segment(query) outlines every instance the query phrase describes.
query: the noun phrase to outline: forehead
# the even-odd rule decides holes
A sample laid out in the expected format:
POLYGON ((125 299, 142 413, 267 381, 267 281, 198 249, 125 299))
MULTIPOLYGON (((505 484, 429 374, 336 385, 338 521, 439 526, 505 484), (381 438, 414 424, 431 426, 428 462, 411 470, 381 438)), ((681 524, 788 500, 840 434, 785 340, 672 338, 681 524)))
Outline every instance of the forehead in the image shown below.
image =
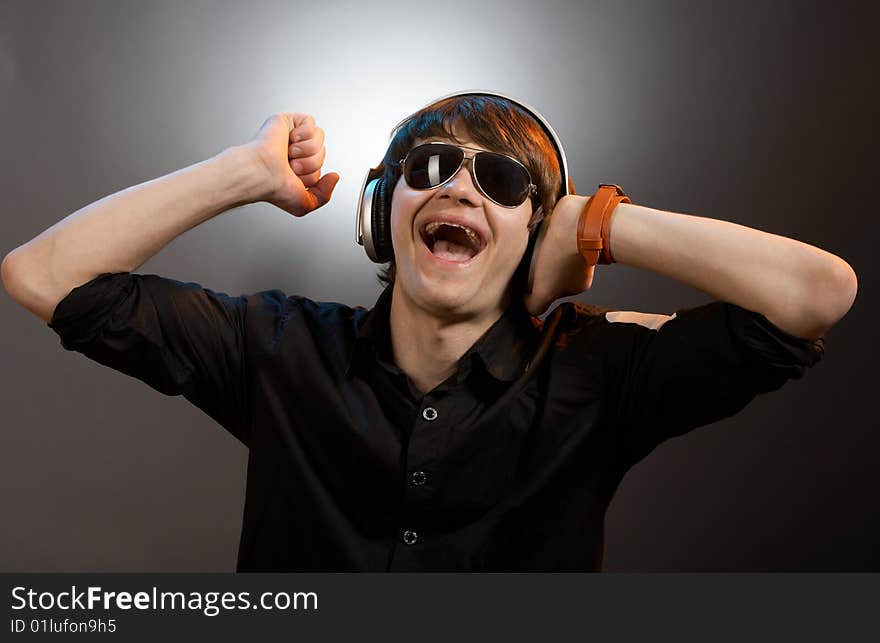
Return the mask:
POLYGON ((465 128, 459 123, 454 123, 450 129, 457 140, 450 139, 442 134, 433 136, 419 137, 414 140, 412 146, 414 147, 422 143, 439 141, 440 142, 445 142, 491 151, 486 147, 475 142, 465 128))

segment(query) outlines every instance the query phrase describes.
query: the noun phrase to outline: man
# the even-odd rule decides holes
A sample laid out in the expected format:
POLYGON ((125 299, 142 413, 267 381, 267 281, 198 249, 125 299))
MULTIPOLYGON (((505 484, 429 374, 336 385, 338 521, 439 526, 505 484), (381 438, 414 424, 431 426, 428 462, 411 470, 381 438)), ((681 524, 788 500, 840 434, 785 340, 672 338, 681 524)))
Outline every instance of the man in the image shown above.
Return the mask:
POLYGON ((5 258, 2 281, 12 296, 61 335, 63 346, 141 380, 167 395, 183 395, 241 440, 251 451, 238 571, 601 570, 604 513, 624 473, 664 440, 736 413, 758 393, 775 390, 823 357, 822 335, 851 308, 857 278, 845 261, 810 245, 729 223, 620 203, 611 214, 608 242, 615 261, 658 272, 705 291, 718 301, 669 316, 607 311, 566 303, 538 319, 554 300, 591 286, 578 246, 578 220, 592 197, 553 193, 562 184, 549 142, 526 112, 502 98, 461 96, 426 107, 399 130, 386 155, 393 257, 386 288, 372 311, 315 301, 273 290, 237 297, 134 270, 180 233, 236 205, 264 200, 300 217, 328 202, 339 176, 322 173, 324 133, 307 114, 278 114, 267 120, 254 140, 207 161, 103 199, 71 215, 5 258), (525 167, 530 188, 506 196, 482 163, 488 150, 525 167), (530 236, 548 211, 546 233, 536 252, 533 288, 528 293, 521 278, 530 236), (460 162, 449 171, 420 145, 441 145, 460 162))

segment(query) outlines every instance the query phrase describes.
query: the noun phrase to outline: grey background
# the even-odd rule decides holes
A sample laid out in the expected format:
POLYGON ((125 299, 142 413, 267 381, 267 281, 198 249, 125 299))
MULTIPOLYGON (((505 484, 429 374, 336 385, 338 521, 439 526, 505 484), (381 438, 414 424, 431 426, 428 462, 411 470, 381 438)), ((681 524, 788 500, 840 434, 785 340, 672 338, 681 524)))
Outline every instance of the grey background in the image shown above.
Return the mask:
MULTIPOLYGON (((551 121, 563 141, 577 191, 589 194, 601 180, 622 184, 636 203, 671 211, 723 219, 803 241, 845 258, 860 276, 860 294, 849 314, 826 335, 826 358, 803 378, 755 400, 738 415, 664 444, 626 476, 607 514, 607 571, 880 571, 877 455, 880 446, 874 417, 875 257, 876 111, 878 55, 875 9, 854 3, 548 2, 325 2, 0 2, 0 145, 3 255, 64 217, 103 196, 190 165, 250 139, 267 116, 276 111, 308 111, 327 132, 325 169, 343 176, 330 204, 301 220, 261 203, 230 211, 181 236, 138 269, 234 294, 270 289, 370 307, 380 291, 373 266, 353 240, 353 210, 365 171, 381 159, 392 125, 436 96, 463 89, 495 89, 533 104, 551 121)), ((246 450, 184 398, 165 397, 141 383, 62 349, 56 334, 2 292, 0 463, 0 571, 229 571, 234 569, 244 494, 246 450)), ((622 309, 667 313, 709 301, 705 294, 657 275, 618 265, 599 267, 593 288, 577 299, 622 309)))

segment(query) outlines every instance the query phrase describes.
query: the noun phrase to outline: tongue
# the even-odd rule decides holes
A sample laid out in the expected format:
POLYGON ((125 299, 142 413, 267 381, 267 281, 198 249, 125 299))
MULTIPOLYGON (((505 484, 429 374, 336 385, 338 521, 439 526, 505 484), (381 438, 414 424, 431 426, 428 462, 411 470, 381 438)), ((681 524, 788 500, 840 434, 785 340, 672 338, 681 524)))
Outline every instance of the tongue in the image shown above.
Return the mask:
POLYGON ((434 255, 449 261, 465 261, 469 259, 473 256, 473 252, 471 248, 446 240, 437 240, 434 244, 432 251, 434 255))

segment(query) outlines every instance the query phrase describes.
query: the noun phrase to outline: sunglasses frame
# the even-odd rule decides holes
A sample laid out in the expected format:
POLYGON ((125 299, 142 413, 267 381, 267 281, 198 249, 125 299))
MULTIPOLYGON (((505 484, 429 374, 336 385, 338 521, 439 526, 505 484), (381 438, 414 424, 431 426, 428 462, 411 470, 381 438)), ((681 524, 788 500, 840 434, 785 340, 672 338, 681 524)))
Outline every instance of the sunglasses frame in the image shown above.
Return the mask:
POLYGON ((499 152, 495 152, 437 141, 420 144, 410 149, 405 157, 398 161, 401 174, 409 187, 416 190, 425 191, 440 188, 457 175, 463 165, 467 164, 469 172, 476 188, 488 199, 501 207, 512 209, 519 207, 531 197, 537 194, 537 187, 532 181, 531 175, 527 167, 514 157, 499 152), (516 205, 507 205, 499 203, 486 192, 480 184, 474 169, 474 159, 481 153, 505 157, 519 166, 524 170, 528 179, 528 191, 523 201, 516 205), (436 186, 425 188, 419 188, 412 186, 406 181, 405 166, 405 161, 413 151, 431 145, 444 146, 458 149, 463 151, 461 160, 456 168, 448 178, 436 186), (474 151, 473 155, 469 156, 465 151, 474 151))

